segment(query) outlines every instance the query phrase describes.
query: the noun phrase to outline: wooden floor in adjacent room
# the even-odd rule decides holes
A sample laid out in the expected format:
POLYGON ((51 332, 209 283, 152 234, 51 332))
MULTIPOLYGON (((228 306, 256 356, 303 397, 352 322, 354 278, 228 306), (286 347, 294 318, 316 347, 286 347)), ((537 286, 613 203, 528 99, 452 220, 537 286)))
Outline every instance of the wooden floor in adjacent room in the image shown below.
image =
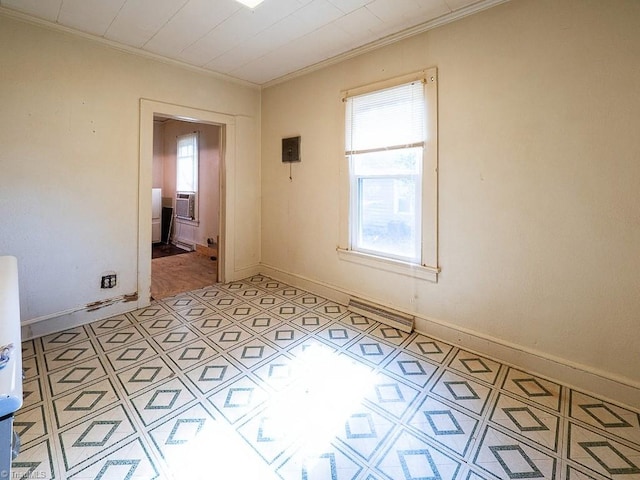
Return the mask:
POLYGON ((158 300, 188 291, 214 285, 217 281, 217 261, 206 255, 196 252, 190 252, 177 255, 167 256, 152 259, 152 270, 151 295, 153 299, 158 300))

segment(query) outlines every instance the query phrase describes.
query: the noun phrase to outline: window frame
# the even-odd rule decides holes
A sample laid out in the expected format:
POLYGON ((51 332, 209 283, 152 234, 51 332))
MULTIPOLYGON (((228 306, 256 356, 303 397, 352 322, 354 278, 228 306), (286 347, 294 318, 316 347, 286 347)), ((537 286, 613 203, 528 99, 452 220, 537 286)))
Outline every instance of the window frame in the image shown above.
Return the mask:
MULTIPOLYGON (((422 161, 421 202, 421 224, 420 229, 421 245, 419 262, 413 262, 387 256, 382 256, 374 252, 352 249, 352 237, 354 233, 354 222, 352 218, 352 182, 351 167, 348 156, 343 157, 340 170, 341 184, 340 207, 340 230, 337 250, 339 259, 383 270, 436 282, 440 271, 438 263, 438 145, 437 118, 438 106, 437 83, 437 68, 433 67, 418 72, 343 91, 341 97, 344 104, 343 113, 343 132, 346 132, 346 106, 347 98, 365 94, 417 81, 423 81, 426 106, 426 134, 422 161)), ((343 154, 347 151, 344 147, 343 154)))

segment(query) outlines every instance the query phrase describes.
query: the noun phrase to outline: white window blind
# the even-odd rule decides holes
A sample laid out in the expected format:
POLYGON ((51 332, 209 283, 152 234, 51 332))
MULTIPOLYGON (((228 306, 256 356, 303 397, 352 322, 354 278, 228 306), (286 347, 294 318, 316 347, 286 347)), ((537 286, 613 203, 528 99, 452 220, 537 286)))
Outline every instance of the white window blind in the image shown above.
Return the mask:
POLYGON ((426 111, 423 81, 415 81, 407 84, 357 96, 347 98, 347 114, 346 151, 347 155, 402 148, 424 146, 425 135, 426 111))

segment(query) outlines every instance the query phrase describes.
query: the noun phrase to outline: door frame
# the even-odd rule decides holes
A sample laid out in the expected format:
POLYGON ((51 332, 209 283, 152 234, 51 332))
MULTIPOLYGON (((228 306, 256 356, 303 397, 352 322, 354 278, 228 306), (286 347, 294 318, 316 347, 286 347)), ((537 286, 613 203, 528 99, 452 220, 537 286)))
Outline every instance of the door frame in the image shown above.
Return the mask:
POLYGON ((151 202, 153 151, 153 121, 155 116, 197 123, 221 126, 220 145, 219 182, 220 207, 219 218, 218 272, 217 281, 222 282, 231 277, 233 265, 233 225, 230 221, 233 217, 233 203, 228 200, 233 198, 233 182, 227 182, 227 178, 233 178, 235 161, 236 141, 236 116, 141 98, 140 103, 140 136, 138 202, 138 256, 137 261, 138 309, 150 305, 151 285, 151 247, 152 243, 151 228, 151 202))

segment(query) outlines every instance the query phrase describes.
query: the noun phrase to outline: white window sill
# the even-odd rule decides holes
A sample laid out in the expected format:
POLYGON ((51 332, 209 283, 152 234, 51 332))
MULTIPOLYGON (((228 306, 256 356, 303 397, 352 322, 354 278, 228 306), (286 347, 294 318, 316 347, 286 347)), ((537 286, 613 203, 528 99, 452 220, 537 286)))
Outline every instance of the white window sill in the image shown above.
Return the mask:
POLYGON ((341 260, 382 270, 397 274, 429 281, 437 283, 440 268, 420 265, 385 258, 341 248, 336 249, 339 259, 341 260))
POLYGON ((193 220, 177 217, 175 217, 176 223, 187 225, 195 226, 199 226, 199 220, 193 220))

